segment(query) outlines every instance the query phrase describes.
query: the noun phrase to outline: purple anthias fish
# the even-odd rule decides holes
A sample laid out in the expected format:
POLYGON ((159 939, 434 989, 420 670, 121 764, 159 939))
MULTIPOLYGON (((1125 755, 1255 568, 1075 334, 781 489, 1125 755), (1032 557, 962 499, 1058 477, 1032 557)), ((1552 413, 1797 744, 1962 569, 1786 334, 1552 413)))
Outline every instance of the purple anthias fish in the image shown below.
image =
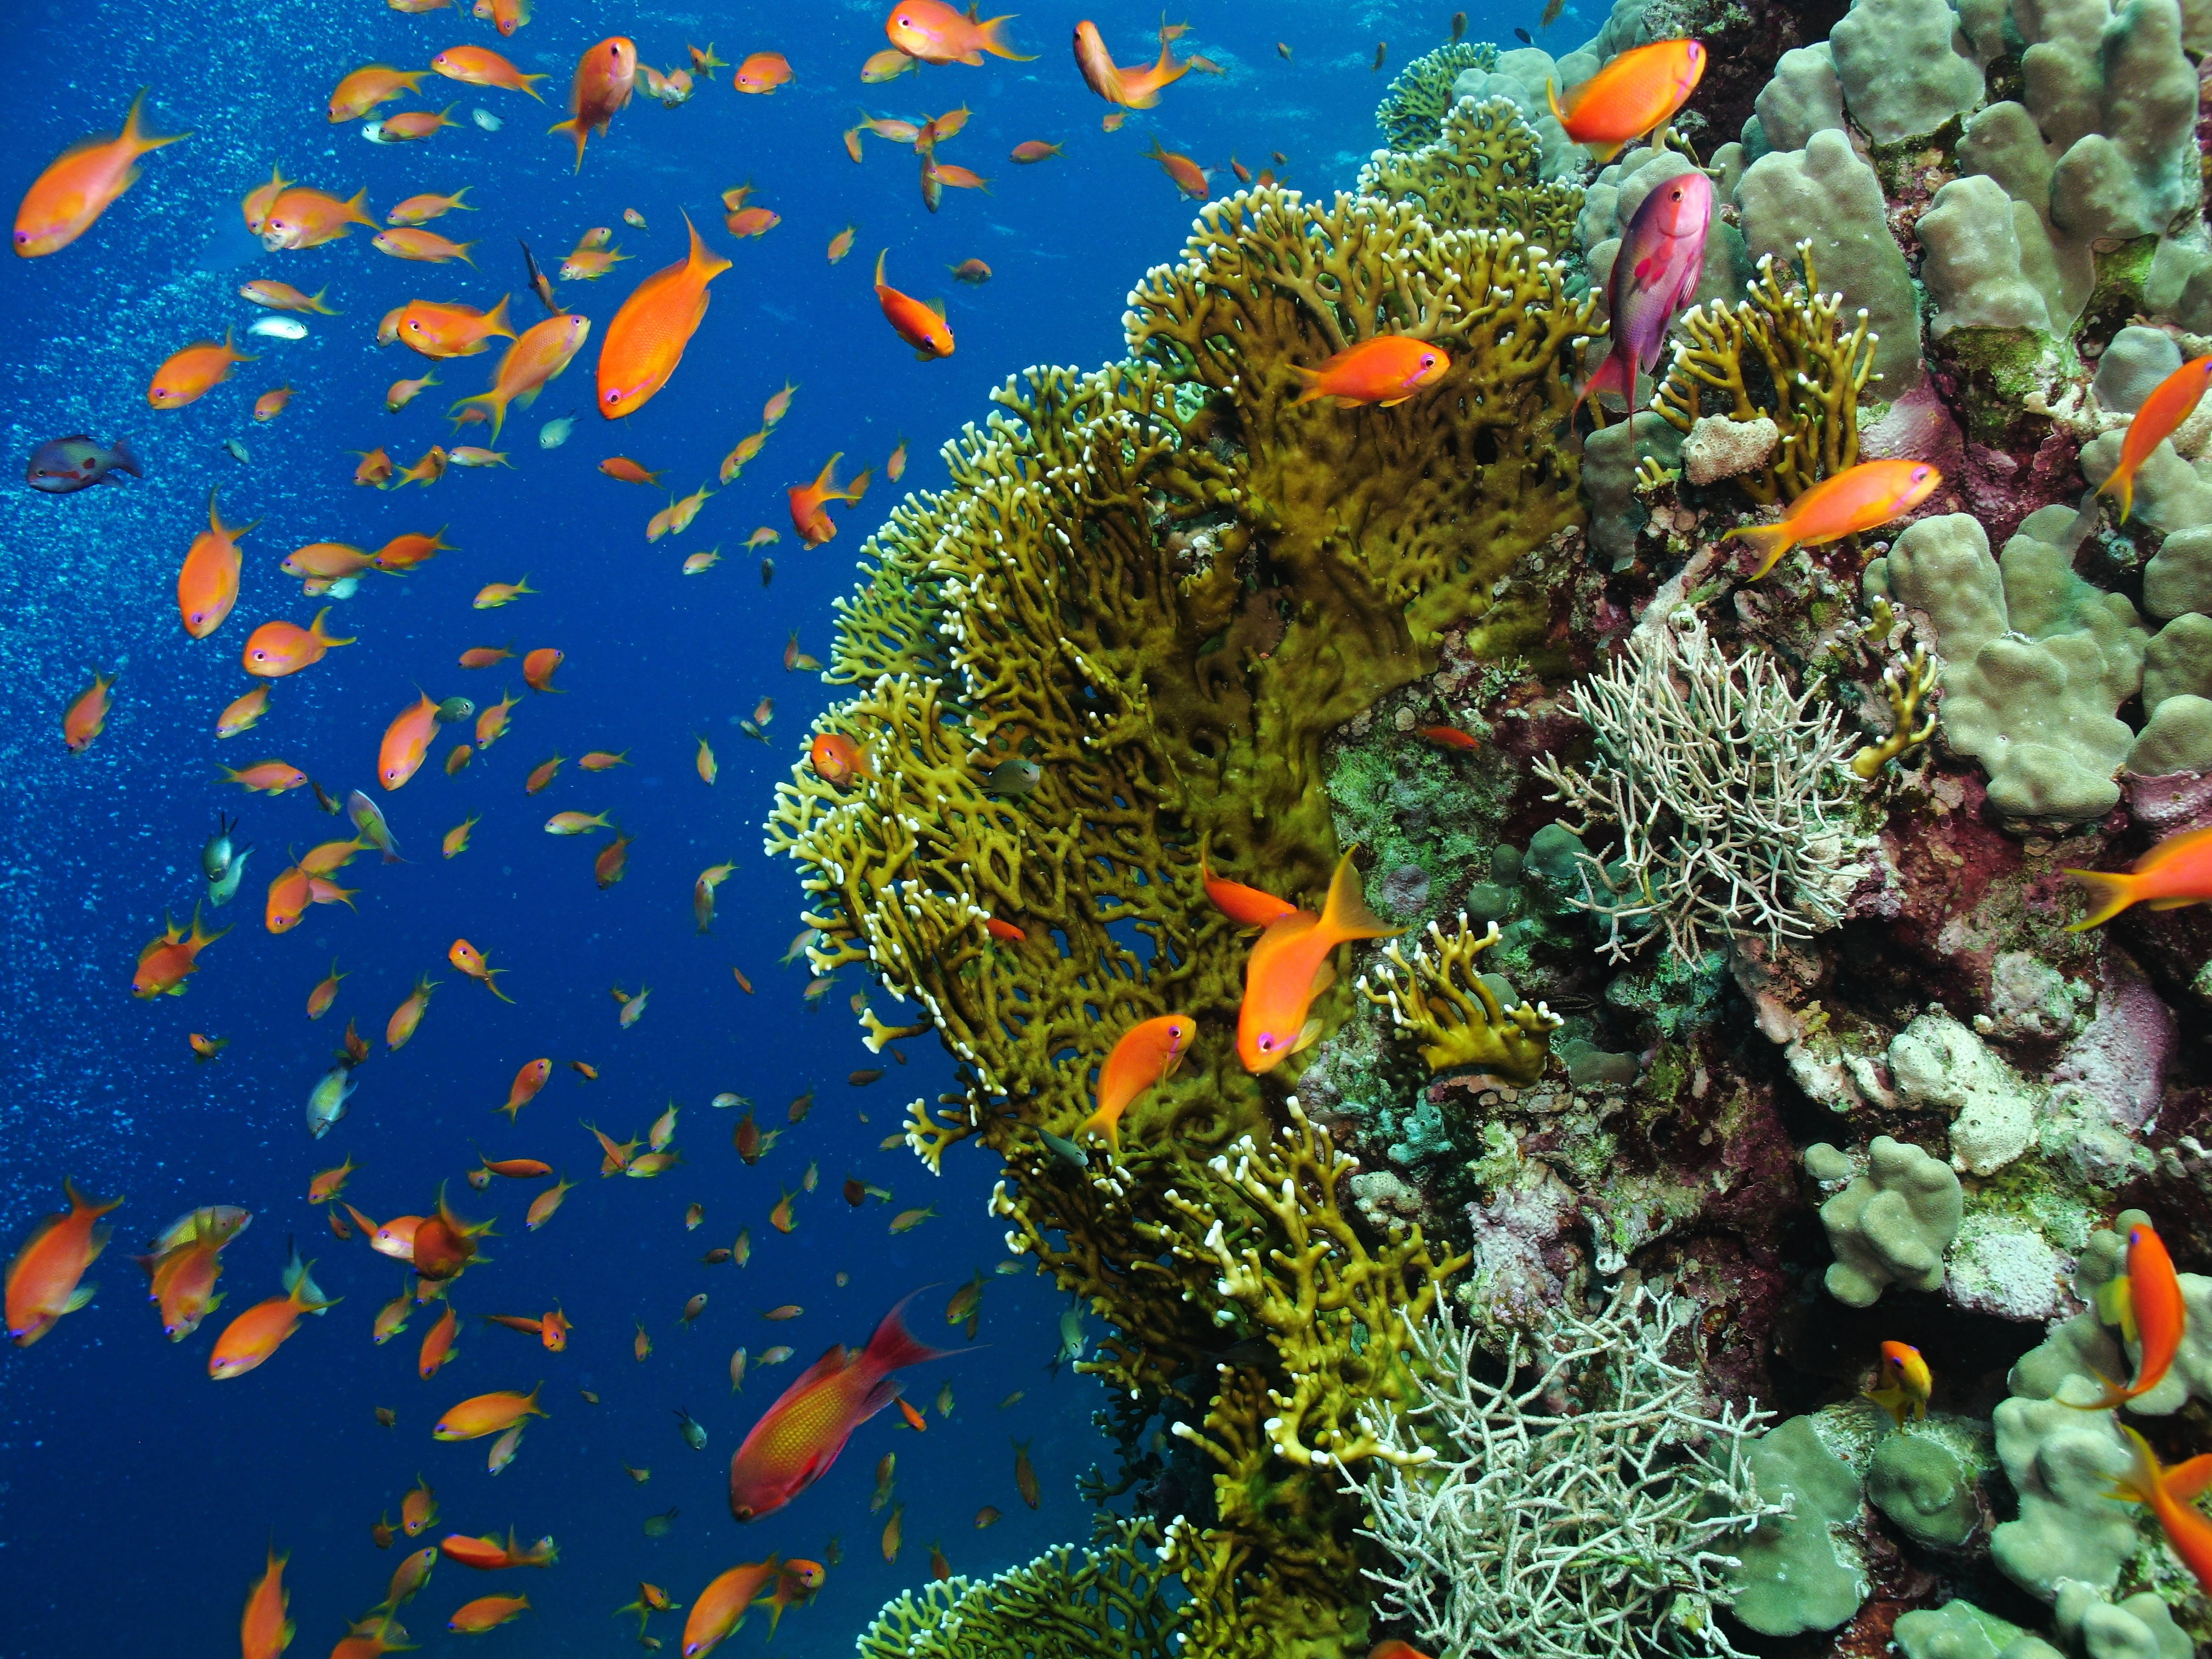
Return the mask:
POLYGON ((105 449, 88 435, 76 434, 41 443, 32 455, 26 472, 28 486, 46 493, 73 493, 103 482, 114 482, 112 473, 124 471, 137 477, 143 476, 126 440, 118 439, 112 447, 105 449))
POLYGON ((1656 372, 1668 330, 1677 314, 1687 307, 1700 279, 1714 200, 1712 184, 1703 173, 1690 170, 1663 181, 1650 191, 1629 222, 1613 264, 1608 285, 1612 350, 1579 394, 1576 405, 1607 390, 1620 394, 1633 412, 1638 375, 1656 372))

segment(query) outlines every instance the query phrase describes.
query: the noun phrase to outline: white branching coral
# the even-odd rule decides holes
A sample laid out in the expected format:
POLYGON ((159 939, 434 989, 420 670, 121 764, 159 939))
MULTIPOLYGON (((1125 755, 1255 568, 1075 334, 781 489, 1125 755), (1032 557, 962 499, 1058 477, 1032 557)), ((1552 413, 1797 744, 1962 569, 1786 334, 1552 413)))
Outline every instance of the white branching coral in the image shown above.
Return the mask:
POLYGON ((1678 958, 1693 963, 1719 939, 1763 933, 1771 945, 1808 938, 1840 921, 1845 899, 1864 872, 1864 840, 1850 821, 1856 794, 1848 766, 1851 752, 1835 709, 1793 690, 1770 656, 1755 648, 1731 659, 1711 637, 1701 618, 1686 611, 1638 629, 1623 656, 1567 694, 1568 708, 1590 728, 1597 752, 1586 772, 1542 757, 1534 768, 1566 807, 1582 816, 1577 835, 1598 823, 1618 825, 1620 844, 1609 857, 1578 854, 1583 893, 1570 901, 1607 923, 1601 947, 1614 963, 1631 958, 1662 932, 1678 958))
POLYGON ((1419 1645, 1445 1655, 1512 1654, 1518 1659, 1650 1659, 1651 1655, 1742 1659, 1714 1617, 1735 1562, 1725 1544, 1784 1506, 1759 1501, 1746 1456, 1771 1413, 1707 1403, 1690 1345, 1693 1305, 1639 1285, 1621 1291, 1601 1314, 1560 1310, 1533 1337, 1513 1335, 1499 1370, 1483 1357, 1474 1329, 1459 1327, 1449 1309, 1410 1333, 1407 1357, 1419 1378, 1420 1401, 1399 1416, 1377 1407, 1368 1429, 1385 1452, 1361 1470, 1370 1536, 1394 1559, 1392 1568, 1370 1571, 1385 1620, 1410 1621, 1419 1645))

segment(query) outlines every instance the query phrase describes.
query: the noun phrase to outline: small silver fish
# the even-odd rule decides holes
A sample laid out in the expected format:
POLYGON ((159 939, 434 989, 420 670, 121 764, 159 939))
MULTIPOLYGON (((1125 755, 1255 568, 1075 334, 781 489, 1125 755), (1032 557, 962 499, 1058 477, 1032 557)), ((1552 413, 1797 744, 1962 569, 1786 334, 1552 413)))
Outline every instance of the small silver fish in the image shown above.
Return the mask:
POLYGON ((254 335, 291 341, 305 340, 309 331, 306 325, 295 318, 286 316, 266 316, 258 319, 249 325, 248 331, 254 335))
POLYGON ((345 804, 345 811, 363 840, 381 851, 385 863, 402 862, 385 817, 374 802, 359 790, 349 793, 345 804))
POLYGON ((540 429, 538 440, 541 447, 549 450, 561 447, 571 435, 575 422, 575 416, 572 414, 546 422, 540 429))
POLYGON ((503 124, 500 118, 480 106, 471 109, 471 118, 480 129, 488 132, 495 132, 501 130, 503 124))
POLYGON ((240 850, 232 839, 239 821, 218 812, 218 830, 204 846, 202 858, 204 876, 210 882, 219 881, 227 874, 234 860, 240 855, 240 850))
POLYGON ((1002 796, 1024 797, 1033 793, 1042 777, 1042 769, 1035 763, 1018 757, 1009 757, 991 769, 983 777, 983 787, 988 793, 1002 796))
POLYGON ((445 700, 439 704, 435 713, 437 722, 446 724, 469 720, 474 716, 477 706, 466 697, 455 696, 445 700))
POLYGON ((370 143, 381 144, 394 141, 386 139, 383 131, 383 122, 380 119, 374 119, 362 123, 360 134, 370 143))
POLYGON ((250 465, 250 454, 241 441, 234 437, 228 437, 223 441, 223 447, 233 459, 243 465, 250 465))
POLYGON ((230 902, 236 894, 242 880, 246 863, 252 849, 250 846, 235 852, 222 876, 211 878, 209 883, 209 898, 212 907, 220 908, 230 902))
POLYGON ((358 1085, 351 1078, 351 1066, 342 1063, 332 1067, 313 1086, 307 1104, 307 1120, 313 1138, 320 1139, 345 1113, 347 1101, 358 1085))

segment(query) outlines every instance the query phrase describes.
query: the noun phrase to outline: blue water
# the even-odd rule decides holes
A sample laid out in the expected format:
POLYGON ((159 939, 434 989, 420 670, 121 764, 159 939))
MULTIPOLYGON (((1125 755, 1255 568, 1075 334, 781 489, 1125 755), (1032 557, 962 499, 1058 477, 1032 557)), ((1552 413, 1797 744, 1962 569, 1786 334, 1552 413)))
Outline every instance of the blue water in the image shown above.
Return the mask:
MULTIPOLYGON (((17 193, 68 143, 113 127, 142 84, 149 127, 194 137, 144 159, 143 180, 72 247, 0 268, 6 453, 70 432, 131 437, 148 477, 66 497, 0 489, 0 790, 8 986, 0 1045, 0 1240, 59 1207, 61 1180, 126 1199, 90 1305, 0 1369, 0 1656, 228 1653, 266 1543, 289 1552, 298 1654, 323 1654, 383 1592, 402 1551, 374 1548, 369 1526, 424 1474, 452 1530, 557 1539, 555 1569, 485 1576, 445 1564, 404 1621, 428 1649, 463 1600, 526 1590, 536 1608, 475 1650, 556 1656, 625 1651, 636 1626, 609 1617, 647 1578, 684 1601, 735 1561, 844 1550, 821 1595, 769 1641, 757 1616, 725 1651, 841 1654, 886 1597, 927 1581, 933 1539, 957 1572, 987 1575, 1089 1530, 1075 1478, 1110 1450, 1091 1425, 1097 1385, 1046 1370, 1066 1299, 1036 1276, 1000 1277, 988 1157, 956 1150, 939 1179, 884 1137, 951 1074, 932 1038, 866 1088, 851 972, 809 1005, 803 966, 777 967, 801 908, 794 870, 762 856, 760 820, 830 688, 780 666, 787 634, 827 658, 830 601, 892 501, 880 467, 903 435, 911 489, 943 483, 937 447, 1024 365, 1113 358, 1127 289, 1180 249, 1193 208, 1140 153, 1152 137, 1215 167, 1282 152, 1304 189, 1348 186, 1390 71, 1443 38, 1449 5, 1206 4, 1180 45, 1218 62, 1109 137, 1066 48, 1079 7, 1032 3, 1013 27, 1035 63, 952 66, 864 88, 858 64, 884 45, 878 4, 663 9, 548 0, 511 41, 452 10, 406 17, 374 4, 13 5, 0 79, 0 165, 17 193), (410 297, 512 304, 518 326, 543 314, 522 287, 518 235, 550 270, 586 226, 605 224, 633 261, 560 295, 596 325, 585 355, 503 434, 514 465, 389 494, 353 487, 351 451, 384 446, 402 466, 447 434, 446 401, 487 385, 497 353, 435 366, 443 386, 391 416, 383 389, 432 365, 372 338, 377 318, 410 297), (862 1427, 832 1473, 783 1511, 741 1529, 725 1505, 728 1454, 773 1397, 830 1343, 858 1343, 908 1291, 925 1338, 966 1348, 942 1307, 978 1267, 988 1280, 975 1351, 908 1374, 917 1404, 951 1383, 955 1409, 916 1436, 889 1412, 862 1427), (345 1196, 376 1218, 427 1211, 441 1180, 461 1212, 499 1225, 453 1296, 467 1321, 455 1359, 429 1383, 415 1374, 429 1310, 381 1348, 368 1325, 404 1277, 304 1201, 308 1176, 349 1155, 362 1166, 345 1196), (214 715, 248 686, 237 655, 258 623, 316 611, 276 564, 295 545, 440 528, 456 548, 403 580, 370 574, 331 622, 359 642, 279 683, 258 729, 218 744, 214 715), (684 210, 734 263, 670 386, 614 428, 591 410, 592 365, 609 318, 639 279, 682 255, 684 210), (430 228, 477 243, 477 268, 403 264, 349 240, 271 255, 243 236, 237 202, 272 166, 383 212, 404 195, 468 186, 477 206, 430 228), (725 72, 673 112, 639 96, 573 173, 568 141, 550 136, 580 50, 617 29, 665 68, 692 42, 786 53, 796 79, 773 97, 737 96, 725 72), (380 799, 408 862, 352 866, 356 908, 323 907, 281 938, 261 927, 262 896, 287 854, 345 833, 307 794, 246 797, 215 770, 274 757, 380 799), (420 688, 490 704, 520 673, 457 670, 461 649, 508 641, 565 650, 557 696, 524 696, 507 736, 457 778, 433 761, 394 795, 373 787, 378 737, 420 688), (338 76, 371 60, 410 67, 458 41, 495 46, 544 82, 548 102, 431 79, 400 107, 459 107, 429 143, 378 146, 323 116, 338 76), (184 1210, 242 1204, 256 1218, 225 1256, 227 1302, 190 1340, 166 1342, 131 1255, 184 1210), (149 411, 145 382, 175 349, 263 315, 234 292, 257 276, 287 280, 337 307, 184 411, 149 411), (139 1003, 128 994, 137 948, 198 897, 198 854, 219 811, 238 814, 253 861, 186 995, 139 1003), (289 1235, 340 1303, 244 1379, 210 1383, 206 1353, 228 1317, 276 1290, 289 1235), (799 391, 760 458, 679 537, 648 546, 643 526, 665 497, 599 475, 602 457, 638 457, 683 493, 705 481, 787 378, 799 391), (227 523, 254 520, 238 610, 209 641, 181 633, 173 580, 216 485, 227 523), (923 116, 968 103, 975 117, 940 155, 993 180, 924 210, 912 154, 872 138, 856 167, 839 143, 860 111, 923 116), (429 1425, 463 1395, 542 1382, 550 1413, 495 1478, 482 1443, 434 1443, 429 1425), (878 481, 823 550, 795 543, 782 495, 838 451, 878 481), (922 364, 884 325, 868 279, 879 247, 897 286, 946 301, 957 355, 922 364), (655 1181, 602 1180, 583 1118, 629 1138, 674 1099, 684 1164, 655 1181), (302 1106, 350 1017, 376 1044, 345 1121, 313 1141, 302 1106), (520 1225, 537 1182, 467 1188, 472 1148, 549 1161, 580 1183, 542 1232, 520 1225), (540 833, 552 811, 609 811, 635 839, 625 881, 598 891, 590 842, 540 833), (747 1169, 711 1096, 738 1091, 770 1127, 811 1087, 813 1113, 747 1169), (60 744, 59 713, 94 670, 119 672, 107 732, 81 757, 60 744), (887 1563, 866 1499, 883 1453, 895 1450, 906 1545, 887 1563), (558 1304, 577 1327, 565 1354, 474 1318, 558 1304), (715 198, 748 178, 782 225, 733 245, 715 198), (386 1054, 383 1024, 422 972, 442 981, 412 1044, 386 1054), (545 1053, 563 1064, 514 1127, 495 1113, 519 1064, 545 1053), (702 866, 735 859, 711 937, 694 933, 690 889, 702 866), (446 965, 457 935, 505 968, 509 1006, 446 965), (822 1177, 785 1237, 768 1212, 812 1162, 822 1177), (797 1351, 731 1395, 731 1349, 797 1351), (527 576, 537 594, 491 614, 469 608, 478 586, 527 576), (1015 1495, 1011 1437, 1033 1441, 1042 1508, 1015 1495), (303 1002, 335 957, 347 975, 332 1013, 311 1024, 303 1002), (782 531, 771 587, 742 543, 758 524, 782 531), (1006 151, 1030 137, 1064 142, 1064 158, 1016 168, 1006 151), (250 421, 254 398, 288 381, 295 396, 273 425, 250 421), (630 767, 593 776, 572 763, 587 748, 628 750, 630 767), (652 993, 637 1025, 618 1029, 613 984, 652 993), (896 1194, 853 1212, 837 1188, 852 1174, 896 1194), (946 267, 975 256, 996 272, 988 287, 956 286, 946 267), (572 764, 534 798, 521 780, 556 751, 572 764), (700 1264, 746 1227, 750 1267, 700 1264), (471 849, 442 860, 441 834, 473 813, 471 849), (542 451, 538 428, 577 410, 567 447, 542 451), (923 1204, 938 1218, 892 1237, 889 1214, 923 1204), (701 732, 721 764, 712 788, 693 769, 701 732), (773 696, 764 745, 735 723, 773 696), (708 1425, 704 1453, 683 1444, 678 1407, 708 1425), (192 1031, 228 1040, 215 1063, 191 1059, 192 1031), (686 578, 684 556, 720 544, 720 566, 686 578), (831 267, 824 246, 851 222, 853 255, 831 267)), ((1150 60, 1155 7, 1091 4, 1120 61, 1150 60)))

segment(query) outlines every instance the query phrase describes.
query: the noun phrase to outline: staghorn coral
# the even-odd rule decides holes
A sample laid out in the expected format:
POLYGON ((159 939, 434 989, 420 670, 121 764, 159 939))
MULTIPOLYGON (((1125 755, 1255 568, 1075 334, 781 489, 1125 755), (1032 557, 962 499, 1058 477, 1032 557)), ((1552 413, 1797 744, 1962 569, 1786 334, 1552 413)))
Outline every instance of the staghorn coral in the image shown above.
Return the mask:
POLYGON ((1820 295, 1810 242, 1797 245, 1803 280, 1785 283, 1771 256, 1762 255, 1747 298, 1731 306, 1723 301, 1693 308, 1683 317, 1667 373, 1650 406, 1679 431, 1689 434, 1703 416, 1718 413, 1738 423, 1771 419, 1780 429, 1780 438, 1763 464, 1736 477, 1737 484, 1761 505, 1790 501, 1818 482, 1856 463, 1859 454, 1857 400, 1872 371, 1875 339, 1862 309, 1852 329, 1844 329, 1841 295, 1820 295))
POLYGON ((1766 1412, 1706 1402, 1691 1333, 1697 1309, 1686 1300, 1632 1284, 1601 1313, 1553 1310, 1534 1334, 1512 1334, 1497 1370, 1447 1307, 1408 1336, 1421 1397, 1401 1415, 1377 1406, 1362 1413, 1382 1452, 1358 1480, 1370 1516, 1366 1532, 1394 1558, 1389 1566, 1370 1570, 1385 1616, 1408 1620, 1421 1644, 1443 1654, 1512 1654, 1528 1659, 1640 1659, 1650 1654, 1738 1656, 1716 1617, 1735 1564, 1725 1541, 1784 1507, 1759 1498, 1747 1462, 1766 1412))
POLYGON ((1437 952, 1433 961, 1422 945, 1409 961, 1394 939, 1370 972, 1380 989, 1370 989, 1367 974, 1357 981, 1358 988, 1376 1005, 1388 1007, 1399 1036, 1418 1041, 1431 1073, 1474 1066, 1515 1085, 1532 1084, 1542 1074, 1549 1053, 1551 1032, 1564 1022, 1540 1003, 1534 1006, 1523 1000, 1509 1011, 1474 964, 1479 953, 1498 942, 1501 933, 1494 920, 1480 936, 1473 933, 1462 910, 1453 934, 1444 935, 1433 920, 1427 929, 1437 952))
POLYGON ((1455 41, 1412 61, 1392 82, 1376 111, 1376 120, 1396 150, 1411 150, 1435 142, 1455 101, 1455 84, 1461 75, 1472 68, 1487 72, 1497 69, 1498 49, 1490 42, 1455 41))
POLYGON ((1543 176, 1540 139, 1509 99, 1495 98, 1479 102, 1463 99, 1449 110, 1436 140, 1414 151, 1381 151, 1360 171, 1358 193, 1412 204, 1439 226, 1511 228, 1547 249, 1571 247, 1584 196, 1580 186, 1548 181, 1543 176))
POLYGON ((1629 960, 1662 931, 1677 959, 1694 963, 1708 946, 1708 935, 1764 934, 1771 944, 1810 937, 1839 921, 1844 896, 1863 872, 1844 780, 1848 749, 1833 708, 1811 713, 1808 696, 1792 691, 1765 652, 1728 657, 1693 612, 1650 617, 1606 672, 1575 685, 1567 704, 1592 730, 1597 752, 1588 771, 1571 770, 1547 755, 1533 769, 1583 823, 1617 825, 1621 844, 1613 858, 1579 854, 1583 894, 1572 902, 1605 924, 1601 947, 1613 962, 1629 960))
POLYGON ((1162 1562, 1157 1532, 1148 1522, 1100 1517, 1091 1547, 1060 1545, 1030 1562, 978 1583, 959 1576, 905 1593, 885 1605, 856 1645, 860 1659, 1171 1659, 1184 1614, 1164 1591, 1170 1571, 1162 1562))

